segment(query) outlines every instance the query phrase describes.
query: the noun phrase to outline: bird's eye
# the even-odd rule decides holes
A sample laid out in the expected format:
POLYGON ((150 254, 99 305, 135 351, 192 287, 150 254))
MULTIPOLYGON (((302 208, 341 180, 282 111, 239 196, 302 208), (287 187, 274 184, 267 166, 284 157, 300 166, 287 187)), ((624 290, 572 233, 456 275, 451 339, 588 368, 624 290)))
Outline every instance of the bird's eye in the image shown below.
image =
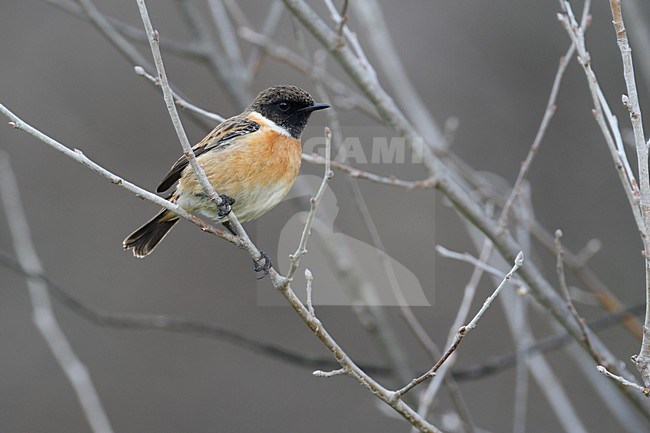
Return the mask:
POLYGON ((279 102, 278 105, 279 109, 284 112, 288 111, 290 107, 290 105, 288 102, 282 101, 283 102, 279 102))

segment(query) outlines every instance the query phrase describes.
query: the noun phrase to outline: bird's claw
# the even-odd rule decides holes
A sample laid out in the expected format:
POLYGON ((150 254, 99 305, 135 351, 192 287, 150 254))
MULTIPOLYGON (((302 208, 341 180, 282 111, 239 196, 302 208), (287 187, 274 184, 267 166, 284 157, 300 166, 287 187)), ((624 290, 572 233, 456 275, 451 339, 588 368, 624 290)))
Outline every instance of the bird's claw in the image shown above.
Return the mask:
POLYGON ((231 206, 235 203, 234 199, 226 195, 221 195, 219 196, 222 202, 218 207, 218 214, 217 212, 218 217, 223 218, 227 216, 232 210, 231 206))
POLYGON ((269 271, 272 267, 272 263, 269 257, 264 251, 260 251, 260 258, 257 260, 253 260, 253 268, 255 272, 263 272, 261 276, 256 279, 261 279, 268 275, 269 271), (264 261, 263 265, 259 264, 263 259, 264 261))

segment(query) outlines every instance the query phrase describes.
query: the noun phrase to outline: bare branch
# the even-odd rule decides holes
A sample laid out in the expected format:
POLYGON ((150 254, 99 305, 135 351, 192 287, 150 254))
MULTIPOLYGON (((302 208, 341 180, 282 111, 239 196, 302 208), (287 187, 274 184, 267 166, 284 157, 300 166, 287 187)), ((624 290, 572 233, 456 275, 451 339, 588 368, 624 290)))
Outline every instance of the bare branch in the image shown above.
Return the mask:
MULTIPOLYGON (((471 264, 494 276, 502 277, 503 272, 496 268, 491 266, 468 253, 461 253, 450 250, 438 244, 435 248, 438 253, 442 256, 471 264)), ((525 282, 513 276, 511 280, 512 283, 518 285, 525 285, 525 282)))
MULTIPOLYGON (((379 175, 352 167, 337 161, 330 162, 332 168, 336 169, 348 174, 353 178, 366 180, 383 185, 393 186, 407 190, 428 189, 435 189, 436 185, 435 179, 427 179, 419 181, 408 181, 397 178, 393 176, 388 177, 379 175)), ((302 159, 310 163, 317 164, 325 164, 326 159, 317 154, 303 154, 302 159)))
MULTIPOLYGON (((555 113, 556 109, 556 102, 562 80, 570 59, 575 51, 575 44, 572 43, 564 56, 560 58, 559 65, 552 86, 551 91, 543 117, 533 142, 526 157, 522 163, 521 167, 511 193, 508 198, 503 208, 500 225, 506 226, 510 210, 521 191, 522 186, 542 142, 551 120, 555 113)), ((585 7, 585 17, 589 10, 588 3, 585 7)))
POLYGON ((348 370, 345 368, 341 368, 339 369, 333 370, 331 371, 327 371, 317 370, 312 373, 315 377, 327 378, 339 375, 343 375, 348 374, 348 370))
POLYGON ((603 366, 599 365, 597 368, 599 372, 612 379, 620 383, 625 386, 631 387, 637 390, 642 392, 646 397, 650 396, 650 390, 648 387, 644 387, 630 381, 620 376, 614 374, 610 372, 603 366))
POLYGON ((312 316, 315 316, 315 313, 312 300, 312 294, 313 276, 310 270, 309 269, 305 269, 305 278, 307 281, 306 291, 307 295, 306 304, 309 311, 312 316))
MULTIPOLYGON (((217 114, 210 112, 195 105, 182 98, 178 93, 172 90, 172 94, 174 98, 175 104, 182 108, 187 109, 199 115, 218 122, 223 122, 225 118, 217 114)), ((157 87, 161 87, 161 80, 148 73, 140 66, 134 67, 135 73, 145 78, 157 87)))
MULTIPOLYGON (((98 395, 87 368, 77 356, 56 319, 46 285, 43 281, 33 278, 26 278, 33 312, 33 321, 74 390, 84 414, 94 433, 113 433, 112 427, 98 395)), ((18 186, 7 156, 4 152, 0 152, 0 198, 3 203, 9 229, 21 268, 30 273, 43 273, 43 268, 36 252, 20 197, 18 186)))
MULTIPOLYGON (((582 283, 591 291, 595 294, 601 306, 608 311, 616 313, 623 310, 623 305, 614 293, 584 262, 577 254, 573 253, 565 247, 565 264, 582 283)), ((532 236, 550 253, 555 254, 554 236, 541 225, 533 216, 529 216, 526 220, 521 220, 515 215, 519 223, 526 226, 530 231, 532 236)), ((502 195, 478 188, 485 183, 483 177, 464 171, 464 173, 470 175, 468 179, 481 195, 482 199, 486 199, 495 202, 501 206, 504 206, 505 202, 502 195)), ((642 326, 638 319, 631 315, 629 315, 623 319, 624 326, 636 337, 641 341, 642 335, 642 326)))
POLYGON ((595 74, 591 66, 591 58, 586 49, 583 29, 576 21, 569 3, 565 1, 566 14, 558 14, 558 18, 571 38, 577 49, 579 61, 586 75, 594 106, 594 115, 610 151, 618 174, 625 192, 642 239, 644 238, 644 223, 639 204, 639 191, 627 158, 618 127, 617 121, 604 98, 595 74), (609 128, 615 132, 611 133, 609 128))
POLYGON ((623 19, 620 0, 609 0, 613 18, 613 23, 617 36, 617 40, 623 63, 623 73, 628 94, 623 96, 623 104, 628 109, 633 130, 638 163, 640 187, 640 208, 643 219, 643 225, 640 229, 644 247, 646 311, 643 336, 639 353, 632 358, 641 375, 646 388, 650 387, 650 190, 649 143, 646 142, 642 120, 642 116, 635 79, 632 52, 628 42, 627 33, 623 19))
POLYGON ((579 314, 573 302, 566 280, 566 276, 564 270, 564 253, 561 242, 562 231, 558 229, 555 234, 556 256, 556 271, 560 285, 566 299, 568 308, 573 315, 581 330, 583 339, 585 344, 589 349, 591 355, 598 365, 602 363, 602 357, 594 350, 590 340, 585 320, 579 314))
MULTIPOLYGON (((533 343, 523 347, 514 352, 507 353, 492 357, 489 360, 463 368, 457 369, 452 372, 454 378, 459 381, 474 380, 480 379, 500 372, 515 365, 518 359, 532 355, 534 353, 540 352, 547 353, 565 346, 571 342, 571 337, 567 334, 562 332, 540 339, 533 343)), ((636 304, 636 305, 626 308, 619 312, 608 314, 592 320, 587 323, 588 327, 593 331, 598 331, 622 322, 629 314, 639 314, 643 312, 645 304, 636 304)))
MULTIPOLYGON (((371 79, 377 82, 377 74, 373 67, 368 60, 362 47, 358 40, 357 35, 346 26, 347 17, 343 17, 336 8, 331 0, 324 0, 325 4, 329 11, 332 19, 337 24, 336 41, 336 48, 340 49, 346 44, 341 36, 345 36, 346 41, 347 40, 355 54, 371 79)), ((346 0, 343 9, 344 14, 347 10, 347 0, 346 0)))
POLYGON ((333 176, 330 166, 331 156, 331 132, 329 128, 325 128, 325 141, 326 155, 325 170, 322 182, 316 195, 310 199, 310 210, 303 230, 298 248, 290 257, 290 268, 287 274, 287 279, 291 280, 299 265, 300 259, 305 255, 307 251, 306 247, 308 239, 311 234, 311 229, 315 216, 318 205, 327 188, 329 183, 333 176))
POLYGON ((402 401, 394 398, 394 392, 389 391, 378 383, 357 366, 327 332, 319 320, 314 317, 290 288, 288 284, 281 286, 276 286, 282 293, 293 308, 312 331, 336 358, 342 367, 347 370, 347 374, 356 379, 361 385, 387 404, 421 432, 425 433, 440 432, 437 428, 430 424, 422 417, 402 401))
POLYGON ((114 184, 123 188, 133 193, 138 197, 144 199, 164 208, 189 221, 200 227, 202 231, 208 232, 224 239, 236 245, 238 240, 232 235, 214 227, 201 219, 186 211, 177 205, 135 185, 109 171, 88 158, 78 149, 72 150, 26 123, 6 108, 4 105, 0 104, 0 112, 11 120, 9 124, 16 129, 21 130, 26 132, 48 145, 99 174, 114 184))
POLYGON ((341 8, 339 24, 337 32, 339 36, 339 38, 342 38, 343 30, 348 21, 347 11, 348 11, 349 4, 349 0, 344 0, 344 2, 342 8, 341 8))
POLYGON ((451 346, 434 366, 427 372, 414 380, 402 388, 396 391, 394 397, 399 399, 416 386, 435 375, 437 371, 458 347, 462 340, 469 332, 475 328, 482 317, 502 289, 509 281, 515 272, 523 265, 524 259, 523 253, 519 252, 512 268, 505 276, 502 281, 491 295, 486 300, 481 308, 469 323, 459 329, 451 346))

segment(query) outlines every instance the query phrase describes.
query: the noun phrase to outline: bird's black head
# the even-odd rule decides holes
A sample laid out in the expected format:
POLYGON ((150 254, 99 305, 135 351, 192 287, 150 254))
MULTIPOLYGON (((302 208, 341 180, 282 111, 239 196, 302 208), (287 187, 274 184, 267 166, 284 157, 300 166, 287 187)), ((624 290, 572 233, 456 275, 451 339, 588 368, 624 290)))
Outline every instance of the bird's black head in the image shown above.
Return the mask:
POLYGON ((259 93, 249 108, 248 111, 256 111, 279 126, 283 128, 294 138, 300 138, 301 134, 305 127, 309 117, 313 111, 328 108, 329 104, 315 103, 312 97, 305 91, 295 86, 287 85, 279 85, 267 89, 259 93))

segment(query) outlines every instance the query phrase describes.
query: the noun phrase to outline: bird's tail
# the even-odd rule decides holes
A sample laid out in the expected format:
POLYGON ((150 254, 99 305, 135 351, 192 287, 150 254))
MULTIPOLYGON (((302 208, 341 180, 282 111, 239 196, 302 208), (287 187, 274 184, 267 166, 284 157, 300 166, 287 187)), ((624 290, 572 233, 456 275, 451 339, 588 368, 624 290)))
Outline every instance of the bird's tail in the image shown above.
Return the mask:
POLYGON ((166 235, 178 221, 180 217, 169 211, 164 209, 152 219, 127 237, 123 242, 123 249, 133 249, 133 253, 135 257, 142 258, 150 254, 158 244, 166 235))

